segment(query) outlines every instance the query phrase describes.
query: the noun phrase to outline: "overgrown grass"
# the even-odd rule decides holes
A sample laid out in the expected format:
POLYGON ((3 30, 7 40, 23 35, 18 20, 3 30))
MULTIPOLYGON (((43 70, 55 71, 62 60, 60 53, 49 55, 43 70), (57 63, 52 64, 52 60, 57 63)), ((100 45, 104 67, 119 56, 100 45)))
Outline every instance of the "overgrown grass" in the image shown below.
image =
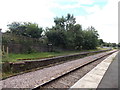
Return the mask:
POLYGON ((55 57, 55 56, 66 55, 71 54, 76 52, 74 51, 75 52, 70 51, 72 52, 42 52, 38 53, 40 52, 35 53, 25 54, 16 54, 10 53, 7 58, 3 59, 5 58, 2 59, 3 63, 5 61, 11 62, 15 62, 19 60, 16 59, 29 59, 42 58, 55 57), (9 60, 6 60, 7 59, 9 60))
POLYGON ((10 62, 15 62, 20 61, 16 59, 30 59, 43 58, 53 57, 57 56, 68 55, 82 52, 87 51, 94 51, 101 50, 101 48, 97 48, 99 49, 90 50, 86 50, 76 51, 68 51, 54 52, 39 52, 27 54, 15 54, 11 53, 7 56, 5 57, 7 58, 3 58, 2 61, 3 62, 7 62, 5 61, 10 62))

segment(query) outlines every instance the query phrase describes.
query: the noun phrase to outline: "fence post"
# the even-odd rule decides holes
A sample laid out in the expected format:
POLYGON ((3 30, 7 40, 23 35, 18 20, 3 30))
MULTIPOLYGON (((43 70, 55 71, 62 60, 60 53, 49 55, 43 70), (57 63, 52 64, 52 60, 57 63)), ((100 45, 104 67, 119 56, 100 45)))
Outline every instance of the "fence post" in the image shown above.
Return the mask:
POLYGON ((1 47, 3 47, 3 51, 2 49, 3 53, 5 53, 4 45, 1 47))
POLYGON ((8 56, 8 46, 7 48, 7 52, 6 50, 8 56))

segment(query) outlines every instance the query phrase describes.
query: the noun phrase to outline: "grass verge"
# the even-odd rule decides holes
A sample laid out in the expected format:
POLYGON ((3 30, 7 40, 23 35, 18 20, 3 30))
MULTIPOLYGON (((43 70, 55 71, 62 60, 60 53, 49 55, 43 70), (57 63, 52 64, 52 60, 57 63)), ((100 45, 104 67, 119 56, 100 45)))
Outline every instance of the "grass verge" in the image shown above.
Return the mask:
POLYGON ((47 58, 59 56, 68 55, 82 52, 88 51, 92 51, 103 50, 102 48, 98 48, 98 49, 91 50, 87 50, 75 51, 68 51, 54 52, 39 52, 27 54, 18 54, 10 53, 10 54, 5 57, 7 58, 3 58, 2 61, 3 62, 7 62, 5 61, 10 62, 16 62, 20 61, 21 59, 26 59, 31 60, 38 59, 47 58), (19 59, 20 59, 20 60, 19 60, 19 59))

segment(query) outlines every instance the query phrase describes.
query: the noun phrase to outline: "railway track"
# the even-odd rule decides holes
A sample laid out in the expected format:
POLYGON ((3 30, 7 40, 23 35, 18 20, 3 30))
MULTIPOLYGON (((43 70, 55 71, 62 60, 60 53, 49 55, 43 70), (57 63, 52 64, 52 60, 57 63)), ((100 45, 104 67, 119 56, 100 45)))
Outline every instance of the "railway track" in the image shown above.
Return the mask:
POLYGON ((86 74, 101 62, 111 54, 112 53, 105 55, 101 57, 100 57, 97 59, 84 65, 69 72, 65 74, 60 76, 61 77, 55 78, 55 79, 48 82, 33 89, 34 90, 41 90, 50 89, 51 87, 51 89, 55 88, 53 89, 58 88, 56 89, 63 88, 69 88, 73 85, 86 74))
POLYGON ((43 70, 38 70, 36 71, 27 73, 13 77, 6 79, 1 81, 0 83, 3 82, 3 88, 30 88, 34 90, 36 90, 48 88, 68 88, 72 85, 79 79, 83 76, 93 68, 104 59, 109 55, 115 52, 115 50, 113 51, 105 52, 90 56, 80 59, 79 59, 72 61, 68 62, 58 65, 42 69, 43 70))
POLYGON ((104 57, 99 59, 99 60, 91 62, 91 63, 85 65, 70 72, 64 75, 59 77, 60 78, 56 78, 56 79, 45 84, 33 89, 34 90, 40 90, 38 89, 43 90, 51 88, 69 88, 73 85, 86 74, 96 66, 102 61, 110 55, 108 55, 104 57))

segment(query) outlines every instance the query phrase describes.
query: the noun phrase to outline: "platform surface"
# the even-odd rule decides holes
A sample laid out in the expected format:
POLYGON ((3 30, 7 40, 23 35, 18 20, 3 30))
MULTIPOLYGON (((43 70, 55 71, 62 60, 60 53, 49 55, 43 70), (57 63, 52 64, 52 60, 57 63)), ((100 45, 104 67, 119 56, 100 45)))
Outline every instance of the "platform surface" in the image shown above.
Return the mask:
POLYGON ((75 88, 117 88, 118 86, 118 64, 116 54, 117 56, 118 52, 116 52, 114 53, 108 57, 99 64, 84 76, 73 85, 70 89, 75 88), (116 59, 113 59, 114 58, 116 59))
POLYGON ((120 57, 120 51, 117 56, 116 56, 114 60, 111 64, 104 76, 99 85, 98 88, 118 88, 118 57, 120 57))

